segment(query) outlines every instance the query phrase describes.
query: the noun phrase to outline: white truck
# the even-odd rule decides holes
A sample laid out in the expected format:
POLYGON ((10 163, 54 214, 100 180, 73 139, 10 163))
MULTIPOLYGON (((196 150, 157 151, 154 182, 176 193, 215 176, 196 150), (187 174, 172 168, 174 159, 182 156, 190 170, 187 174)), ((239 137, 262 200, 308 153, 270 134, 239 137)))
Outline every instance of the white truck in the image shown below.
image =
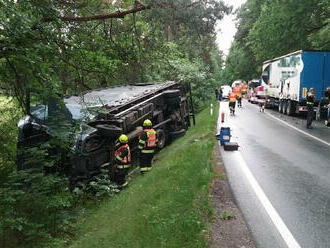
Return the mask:
POLYGON ((314 87, 316 101, 314 105, 318 113, 325 111, 319 103, 324 95, 326 88, 330 86, 330 52, 312 51, 303 51, 301 50, 285 55, 281 57, 263 62, 262 85, 266 85, 267 104, 272 107, 278 108, 279 112, 290 115, 307 111, 306 102, 306 97, 309 89, 314 87))

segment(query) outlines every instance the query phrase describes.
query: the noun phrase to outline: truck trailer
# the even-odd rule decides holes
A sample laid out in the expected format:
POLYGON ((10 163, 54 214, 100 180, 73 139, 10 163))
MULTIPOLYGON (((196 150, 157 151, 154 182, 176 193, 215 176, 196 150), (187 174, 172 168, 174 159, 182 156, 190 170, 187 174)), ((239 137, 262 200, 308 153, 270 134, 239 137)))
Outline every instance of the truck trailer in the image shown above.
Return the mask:
MULTIPOLYGON (((163 148, 166 143, 184 134, 190 125, 190 116, 194 118, 190 88, 188 84, 170 81, 165 83, 158 84, 130 85, 90 91, 78 96, 63 96, 60 104, 58 100, 52 98, 40 104, 28 101, 30 112, 18 122, 18 148, 19 152, 17 166, 19 170, 26 169, 32 166, 27 162, 30 155, 28 148, 41 146, 51 139, 54 135, 58 135, 58 128, 61 124, 61 120, 65 121, 66 125, 64 129, 60 129, 63 135, 70 137, 70 148, 61 160, 62 166, 66 167, 64 171, 69 175, 71 188, 79 182, 88 181, 100 173, 101 169, 108 169, 113 177, 114 161, 113 155, 118 137, 122 134, 126 134, 129 138, 129 144, 134 155, 137 150, 139 134, 142 130, 142 124, 145 119, 150 119, 157 133, 159 149, 163 148)), ((50 152, 55 153, 53 146, 50 152)))
POLYGON ((306 98, 308 92, 310 88, 315 88, 315 99, 316 99, 314 107, 317 113, 321 115, 326 111, 326 109, 321 100, 324 96, 326 88, 330 86, 330 52, 322 51, 303 51, 301 50, 270 60, 263 62, 262 85, 266 85, 267 105, 271 107, 276 108, 283 114, 292 115, 296 113, 302 113, 307 111, 306 98))

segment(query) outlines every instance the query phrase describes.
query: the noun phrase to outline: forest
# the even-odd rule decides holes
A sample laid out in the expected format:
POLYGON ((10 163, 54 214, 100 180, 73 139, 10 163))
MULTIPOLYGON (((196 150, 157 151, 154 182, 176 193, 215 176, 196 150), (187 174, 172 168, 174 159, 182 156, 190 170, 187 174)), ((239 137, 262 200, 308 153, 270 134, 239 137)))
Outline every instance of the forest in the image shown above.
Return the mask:
POLYGON ((267 60, 271 59, 299 50, 330 50, 330 3, 326 0, 295 1, 291 0, 286 1, 282 0, 268 1, 270 0, 248 0, 236 11, 237 19, 237 31, 228 56, 225 62, 225 68, 221 73, 221 77, 220 82, 225 83, 232 82, 237 79, 243 79, 247 81, 255 78, 259 78, 261 73, 262 63, 267 60))
POLYGON ((249 80, 259 77, 263 61, 297 50, 330 50, 330 2, 326 0, 248 0, 237 10, 219 0, 33 0, 25 1, 17 0, 0 0, 0 185, 0 247, 64 247, 64 241, 71 238, 73 231, 73 224, 84 208, 104 197, 111 196, 116 192, 116 188, 105 174, 100 176, 95 183, 74 194, 68 190, 66 177, 61 172, 61 159, 58 153, 49 157, 46 149, 55 144, 67 150, 67 138, 59 131, 58 136, 39 149, 31 150, 33 170, 16 171, 17 141, 17 121, 27 113, 27 92, 32 89, 39 92, 40 101, 63 95, 79 95, 88 90, 128 84, 152 82, 162 82, 170 80, 189 82, 192 87, 194 105, 198 112, 202 110, 214 95, 214 89, 222 84, 230 84, 236 79, 249 80), (216 42, 216 23, 232 12, 236 14, 237 32, 227 57, 218 48, 216 42), (57 173, 45 173, 45 166, 57 173))

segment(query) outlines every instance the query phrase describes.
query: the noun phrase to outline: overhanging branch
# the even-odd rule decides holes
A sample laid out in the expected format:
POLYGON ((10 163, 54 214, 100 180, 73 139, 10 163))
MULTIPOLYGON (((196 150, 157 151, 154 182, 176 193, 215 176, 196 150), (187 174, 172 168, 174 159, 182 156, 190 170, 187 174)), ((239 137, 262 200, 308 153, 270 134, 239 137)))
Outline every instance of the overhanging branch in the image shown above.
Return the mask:
POLYGON ((142 4, 138 1, 135 1, 135 5, 131 9, 120 11, 99 15, 90 16, 84 17, 61 17, 60 19, 63 21, 85 22, 87 21, 100 20, 115 18, 124 18, 126 15, 135 13, 146 10, 151 8, 151 6, 142 4))

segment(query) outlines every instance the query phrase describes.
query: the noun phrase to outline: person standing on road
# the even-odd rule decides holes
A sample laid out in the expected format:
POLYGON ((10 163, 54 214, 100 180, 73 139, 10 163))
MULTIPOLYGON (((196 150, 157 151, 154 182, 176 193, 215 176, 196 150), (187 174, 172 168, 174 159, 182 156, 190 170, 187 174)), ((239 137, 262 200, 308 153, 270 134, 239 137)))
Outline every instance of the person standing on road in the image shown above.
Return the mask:
POLYGON ((242 107, 242 95, 241 86, 237 85, 233 88, 233 91, 236 95, 238 106, 238 107, 242 107))
POLYGON ((327 108, 328 106, 327 116, 327 120, 326 124, 329 128, 330 126, 330 87, 327 87, 325 94, 325 98, 327 99, 328 103, 327 108))
POLYGON ((233 115, 235 114, 236 96, 237 97, 235 93, 234 92, 230 92, 229 97, 229 104, 230 114, 233 115))
POLYGON ((120 188, 127 186, 128 182, 126 180, 127 175, 130 167, 131 157, 130 149, 128 145, 128 138, 126 135, 122 134, 119 138, 119 143, 114 153, 116 162, 116 168, 114 180, 120 188))
POLYGON ((312 129, 313 127, 311 126, 314 118, 314 107, 315 95, 314 97, 315 92, 314 88, 310 88, 310 89, 307 95, 307 122, 306 126, 308 129, 312 129))
POLYGON ((139 144, 138 148, 140 149, 140 170, 141 174, 143 174, 151 170, 152 168, 152 161, 157 144, 157 137, 156 132, 152 127, 152 122, 148 119, 146 119, 143 123, 143 131, 140 136, 139 139, 139 144))

